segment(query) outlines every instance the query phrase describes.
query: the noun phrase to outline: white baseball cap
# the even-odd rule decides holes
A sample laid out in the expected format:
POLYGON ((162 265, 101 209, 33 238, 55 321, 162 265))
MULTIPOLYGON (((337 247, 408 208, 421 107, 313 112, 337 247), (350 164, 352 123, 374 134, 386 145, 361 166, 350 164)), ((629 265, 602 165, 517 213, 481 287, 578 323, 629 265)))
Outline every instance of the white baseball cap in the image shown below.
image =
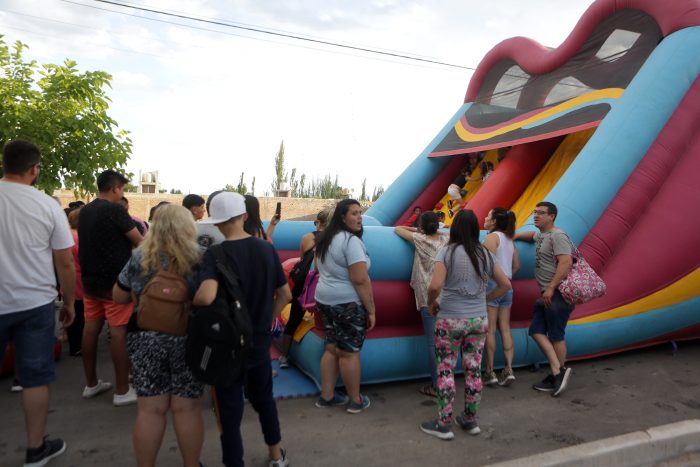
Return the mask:
POLYGON ((209 218, 200 220, 199 224, 220 224, 226 222, 232 218, 242 215, 246 212, 245 201, 244 196, 234 192, 220 192, 211 201, 209 208, 209 218))

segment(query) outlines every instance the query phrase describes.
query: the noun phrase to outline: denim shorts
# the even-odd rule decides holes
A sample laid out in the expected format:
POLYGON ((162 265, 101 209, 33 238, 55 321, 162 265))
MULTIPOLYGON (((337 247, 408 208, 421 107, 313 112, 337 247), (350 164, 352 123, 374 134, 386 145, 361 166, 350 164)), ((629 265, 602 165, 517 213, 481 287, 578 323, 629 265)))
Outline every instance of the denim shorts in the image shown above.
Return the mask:
POLYGON ((325 305, 317 302, 317 308, 320 313, 323 324, 326 337, 325 344, 333 344, 339 349, 348 352, 359 352, 363 345, 366 335, 366 331, 368 323, 368 314, 366 310, 362 305, 353 302, 344 304, 332 305, 325 305))
MULTIPOLYGON (((511 308, 513 301, 513 290, 509 289, 504 295, 494 300, 486 302, 488 306, 498 308, 511 308)), ((490 279, 487 288, 487 293, 496 288, 497 286, 496 282, 490 279)))
POLYGON ((6 346, 10 342, 14 343, 16 376, 23 387, 29 388, 47 385, 55 380, 54 356, 53 352, 55 341, 55 306, 53 300, 49 303, 32 309, 19 312, 0 315, 0 362, 2 362, 6 346))
POLYGON ((558 290, 553 295, 550 308, 545 308, 541 298, 538 298, 535 303, 532 321, 528 333, 531 337, 534 334, 544 334, 552 341, 556 342, 565 340, 565 329, 570 315, 575 306, 566 302, 558 290))

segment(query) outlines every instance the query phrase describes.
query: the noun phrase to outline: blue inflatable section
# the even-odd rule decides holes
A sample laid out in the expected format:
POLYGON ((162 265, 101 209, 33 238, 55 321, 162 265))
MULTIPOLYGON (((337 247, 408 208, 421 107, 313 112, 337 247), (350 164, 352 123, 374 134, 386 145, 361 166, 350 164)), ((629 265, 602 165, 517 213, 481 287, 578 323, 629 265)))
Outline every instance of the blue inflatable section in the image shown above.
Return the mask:
MULTIPOLYGON (((573 324, 567 330, 567 344, 570 355, 589 355, 622 348, 669 334, 684 328, 700 324, 700 315, 696 312, 700 305, 700 296, 682 303, 628 317, 593 323, 573 324)), ((367 384, 430 377, 426 356, 426 343, 424 335, 382 339, 367 339, 362 350, 361 370, 363 384, 367 384)), ((310 331, 299 344, 292 346, 291 353, 293 360, 306 375, 310 377, 320 389, 320 371, 319 364, 324 348, 322 338, 310 331)), ((525 328, 512 329, 515 352, 514 366, 518 367, 547 362, 537 345, 529 337, 525 328)), ((493 367, 499 368, 504 366, 502 347, 499 334, 493 367)))
MULTIPOLYGON (((557 205, 559 212, 555 223, 564 229, 576 244, 580 244, 619 190, 642 159, 700 72, 700 26, 679 30, 665 38, 653 52, 620 98, 615 104, 586 145, 545 199, 557 205)), ((520 241, 518 245, 522 266, 517 278, 532 278, 534 269, 534 247, 520 241)), ((521 230, 536 230, 531 217, 521 230)))

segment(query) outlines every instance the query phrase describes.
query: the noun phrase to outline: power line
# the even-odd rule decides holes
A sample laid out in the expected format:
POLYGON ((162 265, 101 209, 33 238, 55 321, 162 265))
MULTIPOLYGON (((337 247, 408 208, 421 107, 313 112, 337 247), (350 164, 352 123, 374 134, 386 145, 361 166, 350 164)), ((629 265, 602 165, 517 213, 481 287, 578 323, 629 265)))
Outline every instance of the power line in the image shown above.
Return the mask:
MULTIPOLYGON (((319 52, 343 55, 355 57, 361 56, 347 52, 341 52, 296 44, 292 44, 278 41, 229 32, 183 24, 181 23, 127 13, 85 4, 75 2, 68 0, 62 0, 63 2, 107 12, 128 16, 143 20, 173 25, 197 30, 264 42, 274 44, 280 44, 319 52)), ((0 11, 29 18, 56 23, 86 30, 99 31, 97 28, 89 26, 19 12, 0 8, 0 11)), ((170 59, 174 57, 164 55, 114 47, 104 44, 100 44, 93 42, 87 42, 89 44, 106 48, 121 52, 170 59)), ((410 63, 402 62, 376 57, 372 57, 362 56, 362 58, 415 67, 424 68, 430 67, 428 64, 410 63)), ((2 26, 8 29, 12 29, 25 32, 39 36, 55 38, 66 41, 63 37, 11 26, 2 26)), ((170 44, 181 45, 175 42, 156 39, 156 41, 166 44, 170 44)), ((190 43, 190 47, 205 48, 204 46, 190 43)), ((124 34, 114 33, 110 33, 116 36, 124 36, 124 34)))
MULTIPOLYGON (((388 52, 370 48, 350 45, 324 40, 305 37, 297 34, 279 32, 263 29, 263 28, 229 23, 218 20, 199 18, 189 15, 133 5, 123 3, 109 0, 92 0, 95 2, 133 9, 140 11, 182 19, 231 28, 280 37, 334 47, 387 56, 437 65, 470 70, 475 70, 475 68, 466 66, 453 64, 436 60, 418 57, 406 54, 392 52, 388 52)), ((63 0, 69 3, 81 4, 79 3, 63 0)))
MULTIPOLYGON (((99 44, 94 42, 88 42, 86 43, 97 47, 101 47, 111 49, 120 52, 135 54, 159 58, 173 58, 165 56, 151 53, 119 48, 103 44, 99 44)), ((13 30, 24 32, 35 35, 49 38, 58 39, 65 42, 71 43, 71 40, 52 34, 48 34, 30 30, 6 25, 2 25, 3 28, 13 30)))

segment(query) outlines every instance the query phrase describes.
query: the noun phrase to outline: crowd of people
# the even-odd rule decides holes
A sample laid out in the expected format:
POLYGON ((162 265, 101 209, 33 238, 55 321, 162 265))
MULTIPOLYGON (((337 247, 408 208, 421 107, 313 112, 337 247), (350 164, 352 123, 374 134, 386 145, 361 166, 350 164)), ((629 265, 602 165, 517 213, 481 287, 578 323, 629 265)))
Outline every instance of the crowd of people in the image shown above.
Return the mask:
MULTIPOLYGON (((187 195, 180 206, 163 202, 152 209, 147 223, 129 214, 124 189, 129 180, 114 170, 105 170, 97 176, 98 195, 90 204, 76 203, 64 212, 55 200, 32 187, 41 168, 41 151, 33 143, 17 140, 4 145, 0 201, 2 212, 0 254, 4 259, 0 285, 0 361, 9 341, 15 345, 17 379, 21 386, 27 432, 26 466, 39 466, 66 451, 63 439, 44 437, 50 384, 55 378, 53 355, 56 290, 61 291, 61 309, 58 317, 69 338, 69 354, 83 359, 85 383, 81 396, 89 399, 111 391, 114 406, 138 404, 132 440, 137 466, 154 466, 166 427, 167 415, 170 411, 184 466, 199 466, 204 433, 200 399, 205 389, 185 363, 186 337, 140 328, 138 318, 139 303, 148 284, 162 270, 183 279, 194 306, 204 307, 213 303, 221 286, 213 245, 220 245, 225 263, 237 273, 252 324, 252 349, 247 356, 245 378, 213 389, 221 434, 222 462, 228 466, 243 465, 243 448, 240 426, 246 397, 258 414, 271 467, 289 466, 272 389, 274 377, 270 358, 271 324, 291 299, 292 305, 282 340, 281 368, 288 367, 291 340, 305 313, 296 298, 302 291, 299 283, 291 290, 271 238, 281 216, 277 212, 264 230, 257 198, 218 190, 207 197, 187 195), (98 377, 97 346, 106 321, 115 383, 98 377)), ((513 381, 513 342, 509 327, 512 293, 510 280, 520 267, 515 239, 537 242, 535 276, 542 291, 529 332, 549 361, 551 374, 534 388, 556 396, 566 389, 571 371, 566 364, 565 326, 573 307, 564 301, 556 288, 572 265, 572 246, 564 232, 554 226, 557 206, 541 201, 533 213, 538 232, 515 233, 515 215, 509 210, 494 207, 484 221, 489 233, 481 245, 479 223, 473 211, 464 208, 455 214, 448 233, 437 213, 417 210, 411 226, 396 226, 395 233, 415 247, 411 282, 426 337, 426 354, 431 380, 419 391, 438 400, 437 417, 420 425, 421 430, 440 439, 453 439, 452 421, 471 434, 480 433, 477 414, 483 384, 510 385, 513 381), (454 415, 456 391, 454 368, 460 354, 465 374, 464 409, 454 415), (497 329, 501 334, 506 365, 498 378, 493 368, 497 329), (486 372, 481 372, 484 346, 486 350, 486 372)), ((348 413, 359 414, 371 406, 370 398, 361 392, 361 348, 377 321, 370 274, 371 261, 363 241, 362 206, 349 198, 317 214, 314 231, 301 237, 299 255, 312 261, 318 280, 314 296, 325 334, 325 349, 320 361, 321 393, 315 405, 320 408, 343 406, 348 413), (344 382, 344 392, 335 390, 339 374, 344 382)))

